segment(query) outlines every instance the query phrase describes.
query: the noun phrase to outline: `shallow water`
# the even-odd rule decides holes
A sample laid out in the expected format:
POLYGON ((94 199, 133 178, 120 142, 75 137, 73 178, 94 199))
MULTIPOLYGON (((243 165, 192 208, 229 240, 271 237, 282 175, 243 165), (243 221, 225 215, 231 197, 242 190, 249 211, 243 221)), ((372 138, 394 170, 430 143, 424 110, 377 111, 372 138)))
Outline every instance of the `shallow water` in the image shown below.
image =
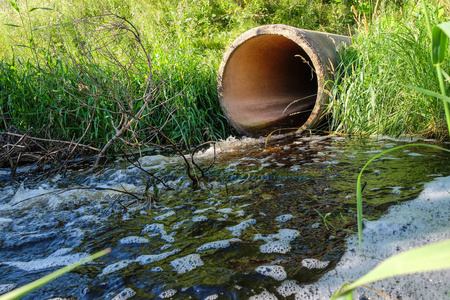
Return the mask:
MULTIPOLYGON (((87 175, 80 171, 38 182, 27 180, 18 185, 0 181, 0 273, 0 293, 32 281, 92 253, 108 247, 113 248, 110 254, 59 278, 29 295, 25 299, 45 299, 55 297, 86 299, 168 298, 177 299, 243 299, 264 293, 280 296, 277 287, 294 280, 301 285, 312 283, 334 267, 344 253, 346 236, 356 230, 354 191, 359 170, 375 153, 405 142, 386 138, 358 138, 322 136, 309 138, 274 138, 265 147, 263 139, 229 139, 216 145, 215 161, 213 147, 197 154, 194 161, 204 169, 214 161, 213 166, 197 190, 191 188, 181 157, 156 154, 138 159, 142 168, 161 178, 170 189, 159 183, 142 170, 124 161, 119 161, 98 174, 87 175), (126 191, 138 196, 139 201, 128 194, 119 193, 110 189, 126 191)), ((366 218, 372 220, 385 213, 390 205, 412 199, 420 193, 424 183, 437 177, 450 175, 450 157, 436 149, 408 148, 392 152, 369 167, 362 180, 367 182, 364 192, 366 218)))

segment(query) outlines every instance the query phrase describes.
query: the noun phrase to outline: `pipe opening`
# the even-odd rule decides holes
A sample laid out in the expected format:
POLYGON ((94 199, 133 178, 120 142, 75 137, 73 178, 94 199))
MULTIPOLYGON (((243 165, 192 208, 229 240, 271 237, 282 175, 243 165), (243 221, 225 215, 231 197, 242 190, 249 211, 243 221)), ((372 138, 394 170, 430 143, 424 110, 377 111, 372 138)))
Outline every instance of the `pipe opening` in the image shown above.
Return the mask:
POLYGON ((318 82, 312 61, 303 48, 295 42, 281 35, 269 34, 264 34, 250 38, 235 48, 228 59, 222 75, 222 106, 227 116, 235 127, 252 135, 267 134, 276 129, 288 127, 299 127, 307 121, 315 105, 318 88, 318 82))

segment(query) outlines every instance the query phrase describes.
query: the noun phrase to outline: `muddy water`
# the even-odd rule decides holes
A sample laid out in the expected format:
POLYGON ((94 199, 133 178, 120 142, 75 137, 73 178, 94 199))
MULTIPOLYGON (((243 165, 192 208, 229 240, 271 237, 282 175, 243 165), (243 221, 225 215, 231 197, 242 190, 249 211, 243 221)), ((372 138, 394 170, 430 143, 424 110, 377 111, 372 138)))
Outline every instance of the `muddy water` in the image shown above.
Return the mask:
MULTIPOLYGON (((204 169, 214 162, 198 189, 194 190, 180 157, 157 154, 139 158, 140 169, 123 160, 96 174, 87 175, 80 170, 38 182, 29 179, 17 185, 2 181, 0 193, 0 293, 30 282, 54 270, 107 247, 113 248, 110 254, 59 278, 29 295, 26 299, 70 298, 83 299, 171 298, 176 299, 245 299, 268 292, 280 298, 290 281, 301 285, 314 282, 336 265, 345 250, 344 238, 356 230, 355 215, 356 208, 354 192, 357 174, 366 161, 381 151, 406 142, 384 138, 357 138, 323 136, 293 139, 272 138, 266 146, 263 139, 230 139, 195 155, 195 163, 204 169), (164 180, 165 186, 154 179, 148 172, 164 180)), ((450 157, 434 149, 410 148, 390 153, 369 167, 363 178, 367 183, 364 191, 366 219, 375 219, 386 212, 388 206, 417 197, 424 183, 436 177, 450 175, 450 157)))

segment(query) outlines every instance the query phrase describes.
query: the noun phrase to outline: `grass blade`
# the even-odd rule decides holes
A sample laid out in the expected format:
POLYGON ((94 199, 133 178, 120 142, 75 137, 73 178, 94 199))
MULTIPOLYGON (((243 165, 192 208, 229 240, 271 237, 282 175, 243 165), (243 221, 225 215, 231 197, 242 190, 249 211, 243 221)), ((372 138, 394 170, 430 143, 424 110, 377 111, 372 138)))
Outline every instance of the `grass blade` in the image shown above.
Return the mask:
POLYGON ((53 280, 62 275, 72 270, 81 265, 91 261, 100 257, 110 252, 112 250, 109 248, 96 253, 73 264, 60 269, 54 272, 31 283, 16 289, 10 292, 0 296, 0 300, 7 300, 20 298, 34 290, 53 280))
POLYGON ((12 0, 10 0, 10 3, 13 8, 19 13, 20 13, 20 11, 16 3, 12 0))
POLYGON ((440 99, 446 102, 450 103, 450 97, 434 92, 433 91, 417 87, 415 87, 408 85, 404 85, 404 86, 422 93, 432 97, 435 97, 440 99))
POLYGON ((33 12, 32 11, 40 9, 45 10, 53 10, 53 9, 45 7, 35 7, 37 8, 33 8, 29 10, 29 12, 33 12))
POLYGON ((363 219, 362 203, 361 178, 364 171, 368 165, 376 159, 388 153, 402 148, 409 147, 415 147, 419 146, 428 147, 448 152, 450 152, 450 150, 434 145, 419 143, 413 143, 411 144, 402 145, 394 147, 376 155, 372 158, 364 165, 359 174, 357 181, 357 214, 358 232, 359 248, 361 247, 362 237, 362 217, 363 219))

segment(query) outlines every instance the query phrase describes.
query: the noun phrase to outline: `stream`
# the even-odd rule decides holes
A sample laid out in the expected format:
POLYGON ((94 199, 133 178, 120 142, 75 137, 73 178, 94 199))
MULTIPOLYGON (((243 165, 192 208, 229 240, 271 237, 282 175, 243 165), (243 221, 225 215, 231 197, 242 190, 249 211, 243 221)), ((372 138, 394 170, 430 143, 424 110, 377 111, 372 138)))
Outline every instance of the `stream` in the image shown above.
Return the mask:
MULTIPOLYGON (((381 137, 316 136, 297 138, 278 136, 268 140, 247 138, 237 139, 231 137, 195 154, 195 163, 204 171, 211 165, 198 189, 193 189, 181 156, 155 151, 135 160, 134 165, 121 157, 100 172, 89 174, 80 169, 37 181, 32 178, 16 183, 0 180, 0 294, 28 283, 110 246, 111 253, 76 269, 27 295, 23 299, 208 299, 278 299, 264 297, 265 293, 284 299, 295 299, 287 291, 291 282, 301 286, 316 282, 325 274, 334 269, 346 250, 346 238, 356 232, 356 181, 359 171, 368 160, 381 151, 413 141, 381 137)), ((390 206, 416 198, 422 190, 424 184, 436 178, 450 175, 450 158, 448 154, 432 148, 408 147, 389 153, 369 166, 363 175, 364 189, 364 211, 366 220, 375 220, 387 212, 390 206)), ((443 143, 427 140, 422 142, 449 147, 443 143)), ((190 165, 196 176, 201 176, 201 170, 190 165)), ((8 170, 0 170, 0 176, 7 178, 8 170)))

